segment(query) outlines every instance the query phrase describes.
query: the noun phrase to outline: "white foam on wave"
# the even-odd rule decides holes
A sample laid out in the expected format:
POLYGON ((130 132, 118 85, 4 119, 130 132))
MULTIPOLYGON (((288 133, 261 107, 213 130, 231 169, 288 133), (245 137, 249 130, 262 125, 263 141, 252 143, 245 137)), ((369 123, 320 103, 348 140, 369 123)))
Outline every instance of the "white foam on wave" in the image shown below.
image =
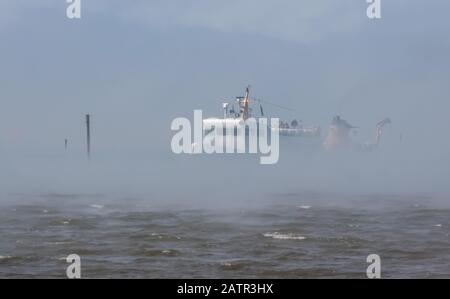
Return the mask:
POLYGON ((226 267, 231 267, 234 265, 230 262, 223 262, 222 261, 221 266, 226 267))
POLYGON ((305 240, 306 238, 302 236, 295 234, 290 233, 286 234, 284 234, 277 232, 273 232, 275 233, 265 233, 263 236, 265 237, 282 240, 305 240))
POLYGON ((73 242, 69 241, 61 241, 57 242, 46 242, 43 244, 53 246, 68 245, 73 244, 73 242))
POLYGON ((93 204, 89 206, 96 209, 102 209, 105 207, 103 205, 93 204))
POLYGON ((309 209, 312 207, 308 205, 300 205, 302 206, 298 206, 298 208, 303 209, 309 209))
POLYGON ((4 256, 0 255, 0 260, 4 260, 12 258, 12 256, 4 256))

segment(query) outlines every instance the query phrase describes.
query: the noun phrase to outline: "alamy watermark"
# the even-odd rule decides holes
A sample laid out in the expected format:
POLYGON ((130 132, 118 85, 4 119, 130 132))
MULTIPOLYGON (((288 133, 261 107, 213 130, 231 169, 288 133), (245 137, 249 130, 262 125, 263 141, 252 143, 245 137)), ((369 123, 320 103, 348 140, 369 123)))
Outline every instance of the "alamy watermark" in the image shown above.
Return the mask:
MULTIPOLYGON (((66 258, 66 262, 70 264, 69 265, 66 270, 66 274, 67 278, 72 279, 81 279, 81 259, 79 255, 75 254, 71 254, 66 258)), ((371 254, 367 257, 366 262, 370 264, 366 271, 367 278, 372 279, 381 279, 381 257, 377 254, 371 254)))
POLYGON ((67 0, 65 1, 69 4, 66 10, 66 14, 67 18, 72 19, 81 19, 81 0, 67 0))
POLYGON ((225 119, 203 119, 202 110, 194 110, 194 123, 192 125, 190 120, 182 117, 174 119, 171 124, 171 130, 177 131, 173 137, 171 143, 172 152, 176 154, 199 154, 203 153, 210 154, 243 154, 247 153, 254 154, 261 153, 260 164, 274 164, 278 162, 279 156, 279 118, 271 118, 269 123, 269 118, 225 119))
POLYGON ((366 258, 367 263, 371 263, 370 264, 367 269, 366 273, 368 278, 370 279, 374 279, 377 278, 377 279, 381 278, 381 259, 379 255, 375 254, 371 254, 366 258))
MULTIPOLYGON (((81 0, 67 0, 65 1, 69 4, 66 10, 66 14, 67 18, 72 19, 81 19, 81 0)), ((370 19, 381 19, 381 0, 366 0, 366 1, 369 5, 366 11, 367 17, 370 19)))
POLYGON ((381 0, 366 0, 369 5, 366 12, 368 18, 371 19, 381 19, 381 0))
POLYGON ((70 264, 67 268, 66 271, 67 278, 72 279, 80 279, 81 277, 81 259, 79 255, 75 254, 71 254, 66 258, 66 262, 70 264))

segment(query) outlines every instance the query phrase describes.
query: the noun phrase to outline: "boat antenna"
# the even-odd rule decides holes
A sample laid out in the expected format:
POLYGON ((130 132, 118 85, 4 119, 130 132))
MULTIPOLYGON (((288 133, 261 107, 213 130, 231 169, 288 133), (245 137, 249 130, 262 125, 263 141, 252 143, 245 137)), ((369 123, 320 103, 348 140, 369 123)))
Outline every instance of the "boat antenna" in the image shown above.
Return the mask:
POLYGON ((255 99, 255 101, 262 103, 263 103, 274 106, 278 108, 290 111, 296 112, 296 110, 291 108, 276 104, 265 100, 259 99, 255 99))
POLYGON ((225 119, 227 118, 228 110, 229 103, 225 102, 223 103, 224 115, 224 119, 225 119))

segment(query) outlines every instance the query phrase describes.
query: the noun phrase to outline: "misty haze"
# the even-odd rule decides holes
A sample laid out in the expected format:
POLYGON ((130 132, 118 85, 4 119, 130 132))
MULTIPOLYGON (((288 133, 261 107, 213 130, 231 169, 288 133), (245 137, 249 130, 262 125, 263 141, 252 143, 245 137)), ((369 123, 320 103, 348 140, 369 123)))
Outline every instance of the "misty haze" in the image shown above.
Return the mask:
POLYGON ((82 0, 81 19, 68 19, 65 0, 2 0, 0 10, 0 278, 66 278, 66 257, 72 253, 81 256, 84 278, 366 278, 367 256, 377 253, 382 259, 382 278, 450 278, 450 140, 447 133, 450 126, 450 26, 448 1, 382 0, 382 19, 368 19, 366 1, 305 0, 157 1, 82 0), (203 117, 216 125, 224 119, 245 120, 250 117, 280 118, 278 163, 262 166, 259 154, 175 154, 171 148, 173 119, 182 117, 193 120, 194 110, 202 110, 203 117), (86 114, 90 116, 90 157, 87 153, 86 114))

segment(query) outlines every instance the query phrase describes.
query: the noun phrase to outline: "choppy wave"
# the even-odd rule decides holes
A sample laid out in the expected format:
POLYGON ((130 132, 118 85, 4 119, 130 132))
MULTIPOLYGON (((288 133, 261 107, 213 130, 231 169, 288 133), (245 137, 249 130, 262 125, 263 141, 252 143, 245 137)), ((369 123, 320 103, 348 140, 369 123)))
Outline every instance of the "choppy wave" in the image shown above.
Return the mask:
POLYGON ((93 208, 98 209, 102 209, 105 207, 103 205, 95 204, 91 204, 90 207, 93 208))
POLYGON ((306 278, 366 278, 366 257, 371 254, 380 254, 385 269, 383 278, 420 278, 425 277, 450 278, 450 209, 435 207, 420 199, 395 201, 390 198, 370 198, 361 203, 351 203, 346 207, 330 196, 324 203, 310 196, 295 195, 287 197, 276 196, 272 201, 243 209, 155 207, 149 199, 143 204, 92 199, 92 196, 70 198, 50 196, 47 201, 40 199, 31 204, 12 204, 0 210, 0 264, 0 278, 23 277, 58 278, 65 278, 66 256, 77 253, 81 258, 84 278, 306 278), (97 212, 101 203, 109 208, 97 212))
POLYGON ((7 260, 12 258, 12 256, 4 256, 0 255, 0 260, 7 260))
POLYGON ((300 209, 309 209, 312 207, 308 205, 302 205, 297 207, 300 209))
POLYGON ((266 233, 265 232, 264 237, 276 239, 283 240, 305 240, 306 238, 306 237, 295 234, 290 233, 286 234, 284 234, 277 232, 273 232, 275 233, 266 233))

